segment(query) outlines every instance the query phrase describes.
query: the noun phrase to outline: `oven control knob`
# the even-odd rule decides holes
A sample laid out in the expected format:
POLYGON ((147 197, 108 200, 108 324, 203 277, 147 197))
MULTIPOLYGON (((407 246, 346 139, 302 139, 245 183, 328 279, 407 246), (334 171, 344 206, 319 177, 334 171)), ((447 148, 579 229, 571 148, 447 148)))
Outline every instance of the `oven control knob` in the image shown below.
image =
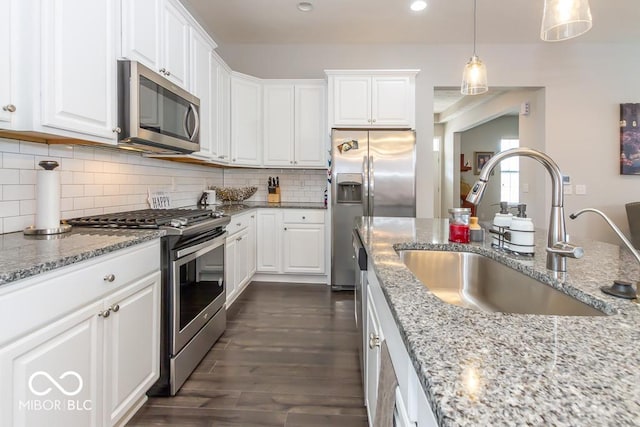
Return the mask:
POLYGON ((179 228, 181 225, 180 221, 177 219, 173 219, 170 221, 170 225, 173 227, 179 228))
POLYGON ((186 226, 188 223, 188 219, 184 217, 179 217, 181 218, 177 218, 181 226, 186 226))

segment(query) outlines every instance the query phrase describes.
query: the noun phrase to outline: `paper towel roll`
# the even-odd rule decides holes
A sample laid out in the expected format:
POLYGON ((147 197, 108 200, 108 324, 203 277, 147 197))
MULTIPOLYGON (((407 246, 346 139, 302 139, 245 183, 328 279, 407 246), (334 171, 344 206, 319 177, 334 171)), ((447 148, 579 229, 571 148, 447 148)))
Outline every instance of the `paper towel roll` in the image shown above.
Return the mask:
POLYGON ((51 229, 60 227, 60 176, 58 171, 52 170, 59 165, 54 161, 42 161, 38 164, 45 169, 37 171, 35 228, 40 230, 47 229, 51 229))

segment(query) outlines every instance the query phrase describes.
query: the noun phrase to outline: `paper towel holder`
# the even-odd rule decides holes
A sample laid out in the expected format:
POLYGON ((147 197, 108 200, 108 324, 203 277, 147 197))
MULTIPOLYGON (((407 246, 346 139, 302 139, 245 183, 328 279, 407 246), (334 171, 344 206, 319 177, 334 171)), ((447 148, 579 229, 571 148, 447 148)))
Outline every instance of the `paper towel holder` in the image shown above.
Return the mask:
MULTIPOLYGON (((24 235, 52 235, 64 233, 71 231, 72 226, 64 222, 61 222, 58 227, 44 228, 36 228, 36 226, 31 226, 24 229, 24 235)), ((47 171, 51 171, 59 166, 58 161, 48 160, 43 160, 37 164, 47 171)))

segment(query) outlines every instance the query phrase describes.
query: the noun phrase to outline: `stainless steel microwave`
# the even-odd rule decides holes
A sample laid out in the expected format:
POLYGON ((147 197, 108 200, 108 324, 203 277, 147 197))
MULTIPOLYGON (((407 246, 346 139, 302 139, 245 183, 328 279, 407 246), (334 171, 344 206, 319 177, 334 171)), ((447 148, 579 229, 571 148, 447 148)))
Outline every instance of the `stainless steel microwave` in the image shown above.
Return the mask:
POLYGON ((199 150, 200 121, 199 116, 200 103, 199 99, 154 71, 135 61, 118 60, 118 120, 120 131, 118 141, 119 146, 140 151, 159 154, 191 153, 199 150))

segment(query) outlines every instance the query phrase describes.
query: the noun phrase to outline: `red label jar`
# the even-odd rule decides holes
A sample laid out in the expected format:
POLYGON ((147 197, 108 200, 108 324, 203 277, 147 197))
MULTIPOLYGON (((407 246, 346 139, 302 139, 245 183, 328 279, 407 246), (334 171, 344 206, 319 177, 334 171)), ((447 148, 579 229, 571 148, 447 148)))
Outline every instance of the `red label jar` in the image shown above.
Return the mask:
POLYGON ((457 243, 470 243, 470 230, 469 228, 470 208, 453 208, 448 210, 449 214, 449 241, 457 243))

